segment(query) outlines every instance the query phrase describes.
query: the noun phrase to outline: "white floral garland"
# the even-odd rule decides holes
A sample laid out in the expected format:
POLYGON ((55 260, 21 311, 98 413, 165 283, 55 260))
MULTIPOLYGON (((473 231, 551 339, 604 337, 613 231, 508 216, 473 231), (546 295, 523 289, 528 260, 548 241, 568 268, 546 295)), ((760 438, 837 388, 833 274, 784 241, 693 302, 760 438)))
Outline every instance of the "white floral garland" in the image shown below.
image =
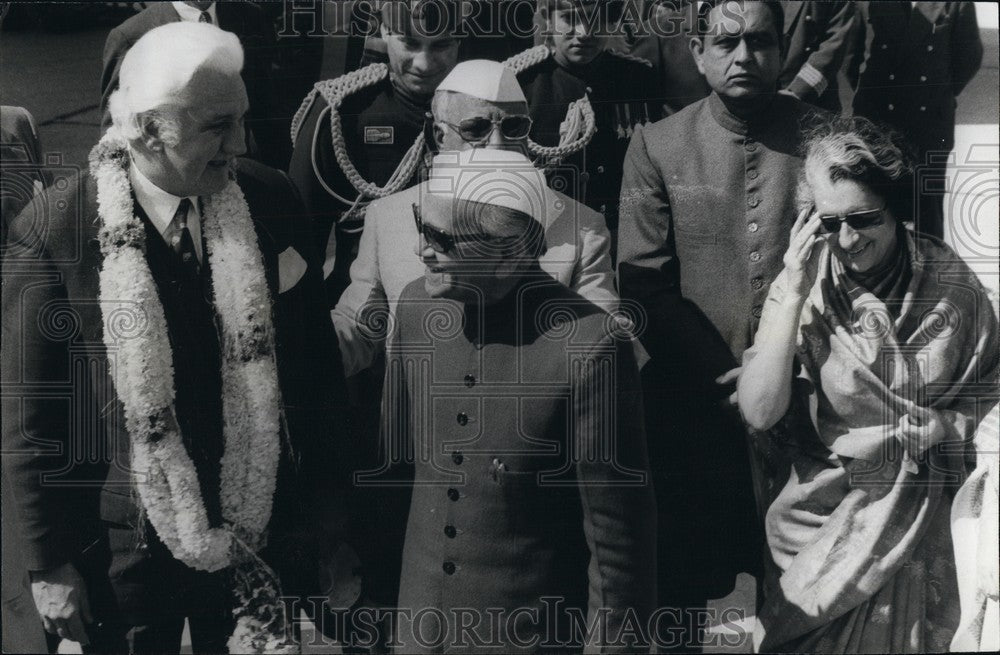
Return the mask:
POLYGON ((131 446, 131 463, 139 495, 152 526, 174 557, 193 568, 213 572, 238 562, 236 545, 255 551, 263 547, 271 514, 280 450, 280 403, 270 299, 261 256, 246 200, 234 179, 221 192, 204 199, 202 222, 214 290, 214 304, 221 323, 221 370, 225 449, 221 464, 220 497, 224 526, 210 528, 195 467, 183 444, 176 416, 172 355, 163 308, 145 256, 145 228, 135 215, 128 172, 129 158, 126 141, 112 128, 90 153, 90 170, 97 183, 101 249, 105 258, 99 275, 105 346, 116 354, 112 377, 118 397, 122 400, 131 446), (114 332, 112 313, 121 308, 141 312, 146 327, 137 336, 119 339, 114 332))

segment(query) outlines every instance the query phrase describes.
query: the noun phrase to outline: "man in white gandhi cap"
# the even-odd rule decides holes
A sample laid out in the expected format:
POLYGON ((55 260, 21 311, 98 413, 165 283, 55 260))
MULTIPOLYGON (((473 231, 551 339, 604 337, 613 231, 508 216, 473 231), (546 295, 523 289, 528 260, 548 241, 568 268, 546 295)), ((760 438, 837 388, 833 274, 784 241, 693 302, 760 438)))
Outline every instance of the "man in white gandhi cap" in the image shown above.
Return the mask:
MULTIPOLYGON (((358 254, 350 269, 350 283, 331 312, 347 375, 355 377, 353 383, 365 379, 359 414, 371 423, 369 434, 377 429, 383 376, 381 359, 390 322, 403 288, 424 275, 424 265, 415 250, 418 234, 412 217, 414 204, 422 206, 432 180, 464 166, 494 173, 512 169, 518 174, 540 175, 522 155, 516 162, 503 158, 503 149, 527 150, 527 105, 512 71, 496 61, 476 60, 459 63, 439 85, 433 100, 433 139, 440 152, 432 167, 429 179, 404 190, 376 200, 368 206, 358 254), (474 150, 478 155, 474 164, 458 162, 457 153, 474 150)), ((370 599, 386 605, 395 602, 399 579, 399 559, 409 499, 406 481, 413 472, 385 449, 389 447, 372 435, 359 436, 356 469, 383 469, 383 477, 399 478, 404 484, 394 487, 358 480, 354 490, 357 496, 350 505, 357 526, 353 534, 363 560, 366 592, 370 599)), ((609 250, 609 235, 602 216, 543 184, 536 187, 538 210, 532 214, 544 233, 545 252, 538 257, 540 269, 601 308, 613 311, 618 307, 609 250)))
POLYGON ((382 422, 390 448, 413 453, 414 480, 402 562, 395 642, 401 652, 535 652, 552 648, 574 651, 639 652, 649 650, 649 637, 643 632, 655 603, 655 505, 649 473, 636 363, 629 336, 612 316, 553 278, 539 263, 546 241, 543 223, 550 208, 543 174, 520 152, 474 149, 437 155, 420 201, 411 206, 424 277, 405 286, 398 301, 388 357, 382 422), (435 611, 439 627, 429 632, 420 612, 435 611))
MULTIPOLYGON (((393 313, 402 288, 422 274, 422 265, 413 252, 415 228, 410 216, 412 204, 426 197, 428 180, 370 203, 366 215, 366 223, 357 258, 351 268, 351 282, 331 314, 344 358, 345 372, 349 377, 370 366, 382 348, 386 335, 364 318, 363 313, 393 313)), ((439 85, 432 100, 433 137, 440 154, 474 149, 482 151, 473 164, 479 169, 502 171, 512 163, 502 158, 491 164, 489 153, 504 150, 529 151, 527 135, 531 125, 527 105, 513 70, 495 61, 475 60, 459 63, 439 85)), ((609 250, 609 235, 602 216, 562 193, 545 187, 543 195, 545 210, 536 217, 545 234, 546 253, 538 259, 542 270, 607 311, 618 310, 609 250)), ((435 166, 454 161, 436 157, 435 166)))

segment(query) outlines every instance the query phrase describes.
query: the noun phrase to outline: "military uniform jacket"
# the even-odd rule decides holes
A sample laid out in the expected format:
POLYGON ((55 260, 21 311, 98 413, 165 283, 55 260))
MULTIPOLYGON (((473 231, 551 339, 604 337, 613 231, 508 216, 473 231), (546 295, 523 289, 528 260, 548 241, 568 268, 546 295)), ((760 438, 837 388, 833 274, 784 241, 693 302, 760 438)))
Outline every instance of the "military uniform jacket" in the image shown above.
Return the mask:
POLYGON ((644 627, 654 602, 655 559, 654 554, 655 514, 638 393, 638 372, 627 334, 619 336, 612 317, 538 270, 498 304, 483 308, 428 297, 419 279, 404 290, 397 311, 397 332, 388 353, 387 392, 383 423, 391 433, 390 440, 413 448, 415 479, 403 558, 399 605, 402 614, 438 607, 450 630, 440 646, 415 643, 405 617, 400 619, 401 652, 540 652, 573 640, 568 607, 593 620, 604 607, 607 635, 600 652, 636 652, 644 649, 624 643, 613 646, 627 611, 644 627), (484 621, 476 632, 493 648, 458 642, 456 615, 463 607, 479 613, 484 621), (503 632, 491 634, 485 608, 500 608, 503 632), (547 611, 543 597, 560 609, 547 611))
POLYGON ((922 158, 929 150, 950 151, 954 144, 956 98, 980 67, 983 51, 973 2, 918 2, 913 4, 896 2, 861 3, 860 11, 867 24, 869 43, 854 102, 854 113, 893 126, 909 138, 922 158))
MULTIPOLYGON (((347 155, 363 179, 379 186, 385 185, 397 169, 405 154, 422 132, 426 112, 430 109, 429 98, 423 103, 401 94, 387 78, 375 86, 359 91, 346 99, 339 110, 347 155)), ((352 202, 359 194, 343 173, 334 153, 330 128, 330 113, 323 97, 317 94, 298 131, 289 171, 290 176, 302 195, 306 210, 316 227, 318 248, 324 249, 334 223, 349 207, 329 193, 324 186, 352 202)), ((360 227, 356 222, 351 227, 360 227)))
POLYGON ((597 132, 581 155, 564 160, 563 166, 553 172, 552 186, 604 214, 609 229, 614 234, 618 224, 618 202, 624 156, 635 126, 658 120, 663 114, 663 99, 662 86, 648 62, 606 51, 602 53, 581 72, 575 72, 560 66, 552 56, 519 75, 533 121, 531 138, 543 146, 559 145, 560 127, 570 103, 588 95, 595 114, 597 132))
MULTIPOLYGON (((365 229, 360 240, 359 253, 350 270, 351 282, 331 314, 344 359, 346 374, 350 376, 370 366, 384 345, 387 325, 384 319, 394 314, 403 288, 423 275, 424 265, 415 251, 418 236, 412 216, 412 203, 420 203, 425 183, 375 201, 367 208, 365 229)), ((609 251, 609 234, 600 215, 560 193, 550 190, 547 206, 556 210, 548 213, 545 227, 547 251, 541 258, 540 265, 548 274, 607 311, 614 311, 618 306, 609 251)))
MULTIPOLYGON (((130 323, 104 328, 98 283, 103 257, 99 246, 96 184, 89 174, 58 180, 45 193, 45 214, 35 212, 32 204, 11 224, 10 247, 3 261, 3 475, 14 495, 3 500, 18 525, 19 544, 28 570, 45 570, 73 560, 92 544, 106 524, 136 527, 141 516, 138 497, 131 491, 127 432, 122 408, 109 375, 109 356, 103 340, 104 329, 127 336, 130 323)), ((301 205, 286 175, 246 159, 239 160, 238 180, 253 217, 272 301, 277 367, 287 428, 271 522, 272 546, 280 533, 322 526, 321 508, 331 508, 336 463, 330 459, 330 441, 337 415, 331 400, 343 392, 339 358, 324 308, 318 260, 308 255, 308 230, 300 216, 301 205), (279 271, 291 248, 307 261, 307 270, 285 280, 293 286, 279 294, 279 271)), ((202 482, 202 493, 209 516, 218 516, 218 467, 223 445, 222 434, 210 424, 199 422, 197 435, 182 434, 202 482), (213 478, 204 465, 214 470, 214 488, 204 482, 213 478)), ((175 372, 203 365, 190 350, 179 351, 175 345, 188 327, 169 320, 178 313, 157 278, 173 349, 175 372)), ((206 397, 211 379, 183 394, 178 391, 176 407, 181 426, 193 415, 204 416, 222 399, 206 397)), ((160 236, 147 224, 147 252, 160 236)), ((301 539, 296 545, 300 552, 308 545, 301 539)), ((138 560, 150 555, 140 549, 138 560)))
POLYGON ((854 3, 845 1, 822 1, 816 2, 786 1, 781 3, 784 10, 784 31, 787 49, 781 74, 779 78, 779 85, 793 93, 800 99, 832 111, 840 111, 840 102, 837 77, 848 49, 855 25, 856 15, 854 3))

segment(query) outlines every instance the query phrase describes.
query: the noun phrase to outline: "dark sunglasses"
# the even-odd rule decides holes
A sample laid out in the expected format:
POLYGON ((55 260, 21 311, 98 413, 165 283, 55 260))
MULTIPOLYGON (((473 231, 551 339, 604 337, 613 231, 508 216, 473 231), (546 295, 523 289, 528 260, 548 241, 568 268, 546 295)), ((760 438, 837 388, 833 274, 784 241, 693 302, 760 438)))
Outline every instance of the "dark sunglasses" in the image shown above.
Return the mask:
POLYGON ((463 140, 469 143, 480 143, 488 139, 494 129, 499 128, 502 135, 509 139, 523 139, 527 137, 532 127, 532 119, 526 115, 509 115, 498 119, 492 119, 480 116, 464 119, 456 125, 445 121, 440 121, 457 132, 463 140))
POLYGON ((420 210, 417 204, 413 202, 412 207, 414 220, 418 234, 422 236, 428 245, 436 252, 445 254, 453 250, 457 244, 470 243, 497 245, 501 243, 519 239, 519 236, 507 237, 498 237, 480 233, 475 234, 455 235, 423 223, 420 210))
POLYGON ((855 230, 862 230, 871 228, 882 224, 886 207, 878 209, 866 210, 843 215, 820 215, 819 218, 823 228, 826 233, 836 233, 840 231, 841 224, 845 223, 855 230))

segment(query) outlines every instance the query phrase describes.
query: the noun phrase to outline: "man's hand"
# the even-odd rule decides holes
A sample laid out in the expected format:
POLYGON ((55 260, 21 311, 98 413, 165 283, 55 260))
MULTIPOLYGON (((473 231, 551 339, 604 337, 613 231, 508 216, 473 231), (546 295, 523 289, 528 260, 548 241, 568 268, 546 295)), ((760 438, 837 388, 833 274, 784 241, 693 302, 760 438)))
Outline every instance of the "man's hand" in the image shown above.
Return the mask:
POLYGON ((737 407, 738 401, 736 388, 736 383, 742 371, 742 367, 737 367, 730 370, 715 380, 720 387, 731 387, 732 389, 725 402, 726 406, 733 408, 737 407))
POLYGON ((67 563, 53 569, 39 572, 31 572, 31 589, 35 604, 42 619, 45 630, 62 638, 85 644, 90 643, 83 625, 93 621, 90 611, 85 583, 73 565, 67 563))

